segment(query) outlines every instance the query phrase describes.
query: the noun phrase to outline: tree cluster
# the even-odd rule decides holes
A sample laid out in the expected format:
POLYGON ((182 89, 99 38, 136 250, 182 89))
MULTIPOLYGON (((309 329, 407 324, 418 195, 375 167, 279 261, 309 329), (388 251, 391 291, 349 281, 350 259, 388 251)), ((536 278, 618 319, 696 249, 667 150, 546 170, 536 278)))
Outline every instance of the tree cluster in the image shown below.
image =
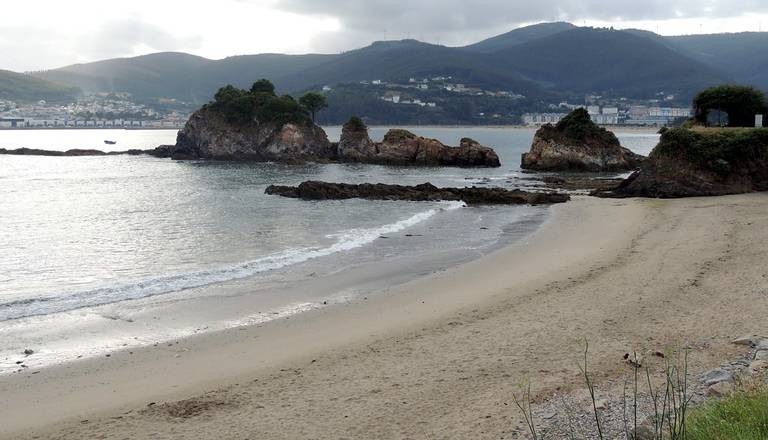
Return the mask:
POLYGON ((356 116, 352 116, 343 126, 351 131, 356 132, 367 130, 367 126, 360 117, 356 116))
POLYGON ((230 122, 244 123, 255 120, 265 123, 272 122, 283 125, 287 123, 306 124, 310 122, 310 114, 314 122, 316 112, 327 106, 324 95, 311 92, 301 97, 298 102, 290 95, 278 96, 275 91, 275 87, 269 80, 261 79, 253 84, 250 90, 241 89, 230 85, 220 88, 208 107, 220 113, 230 122))
POLYGON ((721 85, 704 90, 697 94, 693 101, 696 122, 706 126, 709 113, 719 111, 727 114, 727 125, 731 127, 754 127, 755 115, 759 114, 768 115, 768 103, 764 94, 754 87, 734 85, 721 85))
POLYGON ((593 122, 587 110, 583 108, 579 108, 574 110, 563 118, 556 124, 555 128, 569 138, 574 139, 583 140, 589 137, 599 136, 605 131, 593 122))

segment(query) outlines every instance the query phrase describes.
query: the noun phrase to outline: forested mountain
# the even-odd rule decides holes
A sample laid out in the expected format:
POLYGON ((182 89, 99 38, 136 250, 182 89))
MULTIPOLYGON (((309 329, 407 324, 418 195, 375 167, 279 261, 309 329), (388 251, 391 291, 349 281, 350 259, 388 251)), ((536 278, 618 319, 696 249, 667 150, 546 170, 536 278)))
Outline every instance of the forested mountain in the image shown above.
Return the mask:
POLYGON ((727 74, 737 82, 755 85, 768 91, 768 32, 745 32, 737 33, 666 37, 672 46, 694 59, 711 66, 727 74))
POLYGON ((282 55, 278 54, 245 55, 216 60, 180 53, 163 53, 74 65, 32 74, 38 78, 81 89, 84 93, 107 92, 129 92, 137 102, 169 98, 197 105, 209 100, 220 86, 228 83, 245 88, 257 78, 270 78, 281 93, 299 93, 306 90, 367 80, 406 81, 412 77, 450 76, 457 82, 487 90, 506 90, 534 99, 549 101, 592 93, 617 97, 652 98, 662 92, 676 95, 681 102, 687 100, 698 90, 709 85, 725 82, 741 82, 768 89, 768 33, 721 34, 678 37, 664 37, 644 31, 580 28, 567 23, 546 23, 522 28, 464 47, 448 47, 411 40, 379 42, 363 48, 339 54, 282 55))
POLYGON ((293 91, 330 84, 371 80, 381 80, 407 82, 411 78, 419 78, 435 76, 452 76, 459 82, 487 89, 513 90, 535 95, 540 93, 539 88, 534 82, 526 79, 516 71, 499 64, 495 56, 448 47, 419 42, 415 40, 378 42, 364 48, 342 54, 330 61, 305 71, 299 72, 277 79, 278 87, 293 91))
POLYGON ((136 100, 148 100, 160 98, 171 98, 198 104, 208 101, 219 87, 225 84, 231 84, 241 87, 247 87, 256 79, 265 77, 270 78, 277 78, 293 73, 307 70, 334 56, 330 55, 304 55, 298 56, 271 54, 236 56, 217 61, 182 53, 165 52, 130 58, 122 58, 69 66, 58 69, 34 73, 34 75, 44 79, 78 87, 87 93, 110 92, 129 92, 136 100))
POLYGON ((549 88, 579 93, 595 93, 611 96, 626 96, 632 98, 647 98, 661 92, 689 97, 704 87, 732 80, 728 76, 701 62, 694 60, 658 41, 629 32, 608 29, 576 28, 495 52, 498 63, 510 70, 519 72, 549 88))

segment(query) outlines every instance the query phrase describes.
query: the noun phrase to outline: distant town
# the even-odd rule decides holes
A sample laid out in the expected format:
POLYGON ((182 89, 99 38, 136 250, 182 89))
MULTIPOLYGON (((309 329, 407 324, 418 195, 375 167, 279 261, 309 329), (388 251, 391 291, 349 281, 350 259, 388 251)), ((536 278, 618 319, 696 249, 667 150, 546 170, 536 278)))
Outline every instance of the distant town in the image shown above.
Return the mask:
MULTIPOLYGON (((641 101, 624 98, 610 98, 594 95, 584 96, 584 103, 575 104, 565 101, 554 104, 543 104, 549 111, 518 113, 481 110, 469 116, 478 122, 492 124, 502 121, 517 121, 512 123, 528 126, 538 126, 546 124, 556 124, 571 111, 577 108, 586 108, 596 124, 609 126, 614 125, 646 126, 657 127, 673 125, 690 118, 693 113, 691 107, 676 107, 669 104, 677 103, 676 96, 658 92, 658 98, 641 101)), ((450 76, 435 76, 424 78, 411 78, 406 81, 392 82, 376 79, 359 81, 357 85, 373 90, 380 100, 399 106, 413 106, 425 108, 425 110, 438 110, 450 100, 450 96, 469 98, 491 98, 504 100, 508 105, 495 107, 515 108, 515 102, 522 104, 526 99, 525 95, 509 90, 489 90, 476 87, 469 87, 450 76)), ((328 85, 322 88, 324 93, 334 93, 334 87, 328 85)))
MULTIPOLYGON (((661 127, 678 124, 692 115, 692 108, 670 106, 675 102, 675 96, 659 93, 658 99, 640 101, 623 98, 608 98, 593 95, 585 96, 583 103, 562 102, 549 104, 540 102, 532 106, 525 95, 509 90, 491 90, 468 86, 450 76, 433 76, 395 81, 372 79, 350 84, 327 85, 321 88, 323 93, 332 97, 338 89, 361 88, 371 94, 371 98, 393 109, 412 109, 407 112, 416 123, 433 124, 442 121, 471 121, 476 124, 498 125, 503 124, 533 126, 558 123, 569 112, 577 108, 586 108, 596 124, 607 126, 620 125, 661 127), (463 101, 463 107, 456 104, 463 101)), ((43 100, 32 103, 23 103, 0 99, 0 129, 90 128, 95 129, 115 128, 136 129, 178 129, 183 127, 189 116, 190 106, 169 100, 168 105, 147 105, 133 102, 128 93, 111 93, 85 96, 70 104, 50 103, 43 100)), ((343 95, 335 103, 343 108, 348 95, 343 95)), ((331 124, 339 118, 329 117, 331 124)))
POLYGON ((7 100, 0 100, 0 129, 49 128, 123 128, 160 129, 177 129, 182 127, 190 115, 173 110, 162 112, 144 105, 131 102, 128 95, 112 93, 88 96, 69 104, 59 104, 49 103, 43 100, 33 103, 19 103, 7 100))
MULTIPOLYGON (((433 108, 438 107, 436 102, 426 102, 410 96, 406 93, 399 92, 398 89, 405 90, 411 89, 421 91, 433 90, 438 90, 467 95, 504 97, 515 99, 522 99, 526 97, 509 91, 495 90, 497 91, 484 90, 480 88, 468 87, 461 83, 454 82, 452 77, 448 76, 438 76, 429 78, 410 78, 407 84, 399 83, 392 83, 380 80, 362 81, 359 83, 366 85, 382 86, 391 89, 381 96, 382 100, 396 104, 407 105, 415 105, 433 108)), ((322 90, 327 91, 332 90, 328 85, 322 90)))
MULTIPOLYGON (((614 105, 607 106, 593 105, 577 105, 564 102, 557 107, 569 111, 579 108, 586 108, 591 117, 592 121, 599 125, 668 126, 689 118, 693 115, 692 108, 664 107, 657 105, 626 105, 622 106, 614 105)), ((568 114, 560 111, 548 113, 527 113, 522 116, 522 125, 535 126, 547 124, 555 124, 568 114)))

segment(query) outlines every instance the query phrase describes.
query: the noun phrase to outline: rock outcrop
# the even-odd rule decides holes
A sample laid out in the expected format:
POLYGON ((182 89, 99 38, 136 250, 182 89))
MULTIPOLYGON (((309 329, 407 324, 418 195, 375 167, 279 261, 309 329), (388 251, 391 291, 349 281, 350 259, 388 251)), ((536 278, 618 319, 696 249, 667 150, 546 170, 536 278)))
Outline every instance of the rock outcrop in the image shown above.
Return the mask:
POLYGON ((395 165, 446 166, 471 167, 475 166, 500 167, 500 161, 493 149, 483 146, 471 139, 462 139, 460 147, 448 147, 436 140, 420 137, 405 130, 391 130, 380 143, 372 141, 368 135, 367 127, 355 117, 343 127, 339 144, 330 143, 324 130, 310 122, 281 124, 274 122, 262 123, 255 119, 247 122, 231 122, 213 108, 205 107, 193 114, 178 135, 176 145, 162 146, 148 153, 158 157, 168 157, 179 160, 198 159, 241 160, 289 162, 303 162, 307 161, 328 162, 332 161, 395 165))
POLYGON ((382 142, 373 142, 368 135, 367 128, 363 125, 352 124, 348 123, 344 126, 338 150, 338 157, 339 161, 392 165, 450 166, 465 167, 500 167, 500 161, 496 152, 492 149, 481 145, 477 142, 468 138, 461 139, 459 148, 447 146, 436 140, 418 136, 406 130, 398 129, 390 130, 384 137, 382 142))
POLYGON ((567 194, 555 193, 540 193, 515 190, 508 190, 501 188, 439 188, 429 183, 413 186, 378 184, 354 184, 332 183, 316 181, 306 181, 296 187, 288 186, 271 186, 266 189, 266 194, 309 200, 333 200, 357 198, 372 200, 440 201, 462 201, 470 205, 529 204, 533 205, 559 203, 563 203, 571 199, 567 194))
POLYGON ((531 149, 528 153, 523 154, 521 168, 540 171, 576 171, 599 172, 625 171, 637 169, 644 158, 621 146, 614 134, 594 124, 585 109, 575 110, 554 126, 546 124, 536 132, 531 149))
POLYGON ((304 123, 296 123, 260 122, 256 119, 246 122, 231 122, 213 109, 204 107, 193 114, 183 129, 179 132, 175 146, 165 146, 157 155, 163 154, 174 159, 211 159, 234 160, 275 161, 326 161, 334 158, 335 150, 322 129, 310 122, 304 123))
POLYGON ((691 130, 679 128, 664 130, 660 141, 640 170, 634 173, 613 191, 596 191, 595 195, 607 197, 637 197, 670 198, 725 195, 758 191, 768 191, 768 129, 717 130, 691 130))
POLYGON ((358 117, 353 117, 343 126, 337 153, 340 160, 350 162, 369 162, 372 158, 376 157, 379 152, 378 146, 370 139, 367 128, 363 122, 358 117))

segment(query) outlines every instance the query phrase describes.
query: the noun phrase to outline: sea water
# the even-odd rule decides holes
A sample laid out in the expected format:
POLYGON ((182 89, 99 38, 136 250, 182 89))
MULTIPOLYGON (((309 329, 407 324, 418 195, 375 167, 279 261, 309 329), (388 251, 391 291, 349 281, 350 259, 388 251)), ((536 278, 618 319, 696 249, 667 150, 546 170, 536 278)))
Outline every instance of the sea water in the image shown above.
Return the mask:
MULTIPOLYGON (((430 182, 438 186, 492 185, 512 188, 521 187, 520 155, 530 147, 533 129, 416 127, 411 131, 455 146, 461 137, 471 137, 498 151, 503 167, 486 169, 394 167, 353 164, 315 164, 295 165, 193 161, 178 162, 144 156, 75 157, 0 156, 0 374, 16 371, 19 354, 29 347, 37 352, 25 363, 40 366, 128 346, 148 344, 197 333, 278 319, 337 302, 471 260, 530 233, 546 218, 548 207, 510 206, 469 208, 458 202, 411 202, 354 200, 311 202, 264 195, 265 188, 271 184, 294 185, 306 180, 415 184, 430 182)), ((147 148, 175 142, 175 130, 16 130, 0 132, 0 148, 42 148, 47 149, 94 148, 108 151, 147 148), (104 145, 104 140, 117 141, 116 145, 104 145)), ((653 132, 617 132, 624 146, 646 155, 659 139, 653 132)), ((371 137, 380 140, 387 128, 372 128, 371 137)), ((328 127, 329 138, 338 139, 340 127, 328 127)))

